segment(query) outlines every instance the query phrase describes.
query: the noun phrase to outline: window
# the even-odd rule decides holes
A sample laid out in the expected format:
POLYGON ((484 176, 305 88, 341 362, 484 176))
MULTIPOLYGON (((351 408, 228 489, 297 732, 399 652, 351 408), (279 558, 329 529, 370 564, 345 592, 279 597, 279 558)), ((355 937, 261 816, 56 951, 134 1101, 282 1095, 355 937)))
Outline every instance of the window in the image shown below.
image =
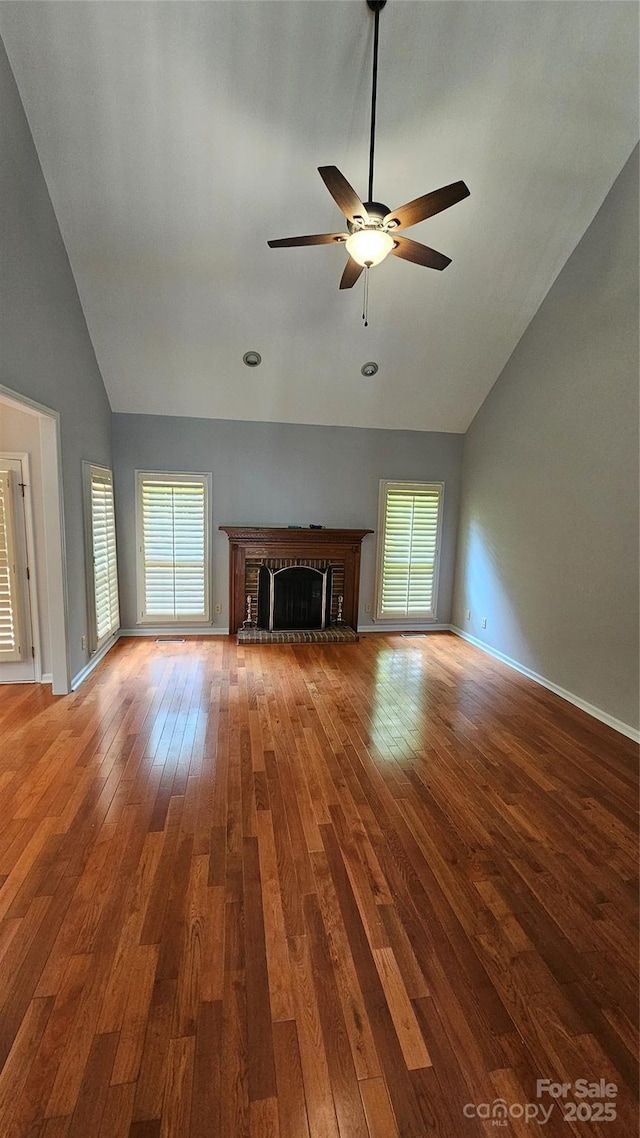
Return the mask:
POLYGON ((13 501, 12 472, 3 468, 0 472, 0 661, 7 662, 22 660, 23 656, 21 643, 19 586, 16 568, 17 553, 13 501))
POLYGON ((413 483, 382 480, 380 486, 376 619, 401 619, 412 618, 435 619, 435 611, 444 483, 413 483))
POLYGON ((209 621, 209 501, 210 475, 137 472, 138 596, 139 622, 144 623, 181 623, 209 621))
POLYGON ((87 569, 90 651, 95 653, 119 628, 119 609, 113 481, 111 469, 84 462, 85 513, 87 540, 87 569))

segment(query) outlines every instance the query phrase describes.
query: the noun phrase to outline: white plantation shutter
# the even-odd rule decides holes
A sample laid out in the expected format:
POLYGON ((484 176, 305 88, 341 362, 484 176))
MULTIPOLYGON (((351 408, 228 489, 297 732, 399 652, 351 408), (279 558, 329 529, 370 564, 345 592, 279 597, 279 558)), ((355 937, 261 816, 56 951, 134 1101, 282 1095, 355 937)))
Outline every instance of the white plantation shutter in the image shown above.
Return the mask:
POLYGON ((379 559, 378 569, 377 618, 411 618, 434 619, 443 491, 443 483, 409 483, 382 481, 380 488, 379 559))
POLYGON ((88 484, 85 490, 87 497, 87 522, 89 533, 88 564, 90 611, 91 650, 96 651, 119 628, 119 608, 114 501, 112 472, 107 468, 85 463, 85 474, 88 484))
POLYGON ((207 475, 139 474, 140 619, 144 622, 184 622, 209 620, 208 555, 208 479, 207 475))
POLYGON ((20 642, 20 600, 19 596, 16 559, 17 555, 12 494, 12 472, 1 469, 0 474, 0 662, 20 661, 23 657, 22 646, 20 642))

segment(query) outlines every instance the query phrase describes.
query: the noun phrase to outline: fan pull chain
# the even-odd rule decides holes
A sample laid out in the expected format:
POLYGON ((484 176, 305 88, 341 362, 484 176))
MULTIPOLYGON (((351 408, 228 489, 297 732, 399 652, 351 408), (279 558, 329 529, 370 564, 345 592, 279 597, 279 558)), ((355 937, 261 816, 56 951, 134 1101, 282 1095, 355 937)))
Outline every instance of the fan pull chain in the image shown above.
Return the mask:
POLYGON ((368 327, 368 314, 369 292, 369 266, 365 266, 364 294, 364 298, 362 319, 364 323, 364 327, 368 327))

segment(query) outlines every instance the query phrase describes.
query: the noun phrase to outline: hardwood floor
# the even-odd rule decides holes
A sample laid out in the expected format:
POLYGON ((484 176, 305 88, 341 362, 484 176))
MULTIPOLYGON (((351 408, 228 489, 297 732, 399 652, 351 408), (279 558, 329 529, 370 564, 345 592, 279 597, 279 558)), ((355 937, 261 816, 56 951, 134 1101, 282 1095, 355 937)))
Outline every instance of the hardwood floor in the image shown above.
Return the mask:
POLYGON ((166 644, 122 640, 76 694, 57 699, 38 686, 0 688, 0 1133, 5 1138, 412 1138, 490 1134, 624 1136, 636 1133, 636 745, 448 633, 420 638, 375 635, 352 645, 238 647, 228 638, 166 644), (536 1079, 575 1084, 578 1078, 617 1084, 613 1098, 536 1098, 536 1079), (482 1113, 502 1098, 510 1117, 497 1131, 482 1113), (553 1105, 548 1124, 524 1117, 525 1104, 553 1105))

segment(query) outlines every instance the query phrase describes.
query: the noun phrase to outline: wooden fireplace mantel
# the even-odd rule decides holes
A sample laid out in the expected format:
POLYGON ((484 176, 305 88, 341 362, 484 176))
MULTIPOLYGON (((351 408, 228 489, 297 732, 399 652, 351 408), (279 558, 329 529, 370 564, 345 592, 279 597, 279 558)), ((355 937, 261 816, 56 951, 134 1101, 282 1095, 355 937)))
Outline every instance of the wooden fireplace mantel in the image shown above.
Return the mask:
POLYGON ((241 627, 245 613, 246 559, 290 558, 338 560, 344 563, 344 587, 343 620, 355 630, 357 626, 361 543, 366 535, 375 532, 369 529, 301 529, 282 527, 255 527, 219 526, 221 530, 227 533, 230 544, 230 605, 229 626, 231 634, 241 627))

